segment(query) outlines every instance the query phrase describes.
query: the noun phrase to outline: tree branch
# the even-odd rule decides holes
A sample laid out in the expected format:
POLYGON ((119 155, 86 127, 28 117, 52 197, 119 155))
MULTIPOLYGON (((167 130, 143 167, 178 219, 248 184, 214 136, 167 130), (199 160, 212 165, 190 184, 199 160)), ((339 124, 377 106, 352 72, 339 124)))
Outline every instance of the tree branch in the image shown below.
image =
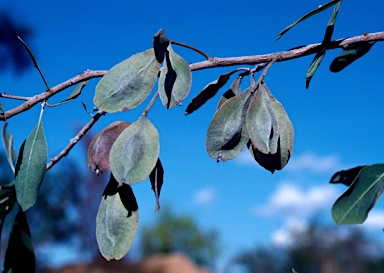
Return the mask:
MULTIPOLYGON (((285 51, 260 55, 223 58, 213 58, 200 62, 190 64, 191 71, 195 71, 212 68, 242 65, 253 65, 260 64, 264 66, 271 61, 277 56, 279 56, 278 62, 285 61, 298 58, 316 53, 321 44, 322 43, 317 43, 299 47, 285 51)), ((50 89, 50 92, 44 92, 31 98, 30 100, 4 113, 0 114, 0 120, 4 121, 22 112, 26 111, 38 103, 49 98, 71 86, 83 81, 95 78, 101 77, 108 73, 108 70, 93 71, 88 70, 50 89)), ((371 41, 384 41, 384 32, 377 32, 379 33, 366 34, 332 41, 326 49, 345 48, 355 43, 371 41)))
POLYGON ((46 167, 46 170, 48 170, 54 166, 60 159, 67 155, 70 151, 76 144, 92 127, 99 119, 102 116, 106 114, 107 113, 103 111, 99 111, 99 112, 95 114, 89 122, 77 133, 75 137, 71 139, 68 145, 57 155, 50 160, 46 167))

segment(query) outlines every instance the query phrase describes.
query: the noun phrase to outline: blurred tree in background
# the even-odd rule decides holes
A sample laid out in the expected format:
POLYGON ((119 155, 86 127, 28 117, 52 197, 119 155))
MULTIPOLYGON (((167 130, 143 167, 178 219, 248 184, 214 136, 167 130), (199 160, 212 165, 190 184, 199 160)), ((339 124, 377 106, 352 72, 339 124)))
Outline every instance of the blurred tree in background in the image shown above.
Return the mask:
POLYGON ((238 270, 235 272, 248 273, 264 272, 273 273, 291 272, 292 267, 299 273, 349 273, 376 272, 374 273, 384 272, 384 250, 375 240, 369 239, 359 228, 352 228, 347 230, 336 227, 328 227, 313 221, 305 230, 291 232, 292 244, 285 248, 258 248, 241 252, 234 260, 230 267, 228 273, 234 273, 231 269, 238 270))
POLYGON ((0 11, 0 71, 5 70, 9 70, 13 69, 17 73, 22 72, 29 68, 32 68, 30 58, 27 51, 25 49, 22 44, 17 38, 19 36, 23 38, 29 40, 33 34, 32 28, 31 27, 21 23, 15 19, 12 18, 9 12, 5 11, 0 11))
POLYGON ((218 238, 217 232, 213 230, 203 231, 192 217, 184 215, 177 215, 171 210, 169 206, 162 206, 158 220, 155 225, 144 226, 141 230, 141 248, 143 258, 148 257, 156 253, 164 253, 181 252, 189 257, 199 265, 208 266, 213 267, 219 251, 218 238))

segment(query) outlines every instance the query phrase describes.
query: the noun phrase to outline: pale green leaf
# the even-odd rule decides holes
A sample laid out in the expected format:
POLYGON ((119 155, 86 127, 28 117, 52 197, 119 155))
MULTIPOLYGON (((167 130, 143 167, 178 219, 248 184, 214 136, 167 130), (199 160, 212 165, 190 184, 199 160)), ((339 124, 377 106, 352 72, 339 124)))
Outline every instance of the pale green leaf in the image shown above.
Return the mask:
POLYGON ((19 153, 18 166, 16 168, 15 187, 17 200, 24 212, 35 203, 40 185, 44 176, 46 169, 46 164, 48 156, 47 153, 47 144, 42 124, 43 109, 37 124, 23 144, 23 150, 19 153))
POLYGON ((143 115, 140 119, 132 124, 121 133, 112 146, 110 154, 110 163, 112 172, 114 176, 119 183, 135 184, 147 178, 155 166, 159 155, 160 144, 159 143, 159 135, 157 130, 151 122, 143 115))
POLYGON ((138 226, 139 215, 138 211, 133 211, 130 217, 127 216, 127 211, 122 202, 119 194, 113 194, 102 198, 96 220, 96 236, 99 248, 102 255, 106 260, 116 259, 117 260, 121 259, 128 251, 135 237, 138 226))
POLYGON ((8 162, 13 172, 15 172, 14 159, 16 155, 14 150, 13 147, 13 136, 10 134, 8 134, 6 129, 8 124, 6 121, 3 125, 2 130, 2 138, 3 144, 8 162))
POLYGON ((249 138, 245 123, 246 109, 248 108, 251 88, 249 88, 239 95, 228 99, 216 112, 210 124, 207 135, 206 146, 207 151, 210 156, 218 160, 226 161, 235 158, 240 153, 247 143, 249 138))
POLYGON ((167 48, 166 57, 166 61, 162 67, 159 80, 159 92, 160 98, 164 106, 168 108, 172 108, 176 105, 180 105, 182 100, 184 100, 188 95, 190 91, 192 82, 192 74, 188 64, 185 60, 173 51, 171 44, 169 44, 167 48))
POLYGON ((116 65, 100 80, 96 87, 94 102, 100 110, 112 113, 115 112, 128 110, 136 107, 142 103, 148 96, 155 85, 160 67, 160 63, 156 59, 153 48, 136 54, 116 65))
POLYGON ((54 104, 47 104, 49 103, 45 104, 50 107, 53 107, 61 105, 76 99, 79 95, 80 96, 82 89, 84 88, 88 81, 84 81, 77 85, 76 87, 68 97, 68 98, 58 103, 54 104))
POLYGON ((278 34, 278 36, 276 40, 280 39, 281 37, 293 27, 297 24, 307 19, 316 14, 326 10, 327 9, 331 7, 337 3, 341 1, 342 0, 333 0, 323 5, 321 5, 317 8, 306 14, 296 21, 295 21, 278 34))
POLYGON ((333 206, 331 211, 333 220, 338 224, 362 224, 366 219, 370 210, 376 203, 380 197, 384 187, 384 164, 375 164, 363 168, 350 186, 336 201, 333 206))

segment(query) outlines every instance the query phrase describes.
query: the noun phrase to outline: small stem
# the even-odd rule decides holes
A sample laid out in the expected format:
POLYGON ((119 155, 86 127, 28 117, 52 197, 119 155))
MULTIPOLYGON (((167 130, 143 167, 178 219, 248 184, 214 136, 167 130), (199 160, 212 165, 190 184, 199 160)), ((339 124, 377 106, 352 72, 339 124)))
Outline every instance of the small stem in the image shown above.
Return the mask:
POLYGON ((266 75, 268 71, 275 62, 279 59, 280 60, 282 55, 278 54, 274 56, 274 57, 268 64, 254 86, 254 88, 253 92, 255 92, 260 84, 261 83, 263 82, 266 75))
POLYGON ((71 139, 68 145, 57 155, 53 158, 51 160, 46 166, 46 170, 48 170, 54 166, 60 159, 67 155, 70 151, 76 144, 92 127, 99 119, 102 116, 106 114, 107 113, 103 111, 99 111, 99 112, 95 114, 89 122, 77 133, 75 137, 71 139))
POLYGON ((173 44, 178 45, 183 47, 188 48, 195 51, 204 56, 207 60, 211 59, 211 57, 207 54, 201 50, 195 47, 179 42, 173 40, 169 41, 173 44))
POLYGON ((157 91, 153 97, 148 105, 143 112, 143 116, 145 116, 145 118, 152 107, 154 103, 158 97, 159 95, 159 91, 157 91))
POLYGON ((0 93, 0 97, 5 98, 17 100, 29 101, 32 97, 28 97, 13 95, 4 93, 0 93))

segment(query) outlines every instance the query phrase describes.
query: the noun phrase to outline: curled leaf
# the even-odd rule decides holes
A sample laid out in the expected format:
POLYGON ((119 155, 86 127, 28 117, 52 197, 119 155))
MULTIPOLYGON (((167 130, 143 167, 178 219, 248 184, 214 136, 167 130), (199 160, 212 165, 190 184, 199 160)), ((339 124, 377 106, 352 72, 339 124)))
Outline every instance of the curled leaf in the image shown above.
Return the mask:
POLYGON ((230 77, 233 73, 237 72, 237 70, 224 74, 221 74, 218 79, 212 82, 205 86, 203 90, 194 98, 193 98, 191 102, 187 107, 185 114, 187 115, 190 114, 198 109, 203 105, 210 99, 214 97, 219 90, 227 83, 230 77))
POLYGON ((330 71, 334 73, 339 72, 345 68, 356 60, 368 53, 371 48, 375 43, 375 41, 370 41, 368 42, 362 42, 354 44, 347 48, 347 49, 342 51, 332 62, 330 66, 330 71))
POLYGON ((357 177, 359 173, 365 166, 358 166, 347 170, 343 170, 335 173, 332 177, 330 181, 330 183, 335 184, 339 183, 343 184, 347 186, 350 186, 357 177))
POLYGON ((155 34, 153 38, 153 46, 156 58, 159 63, 162 63, 164 60, 165 54, 167 50, 167 48, 170 43, 170 42, 163 29, 159 29, 155 34))
POLYGON ((13 148, 13 137, 12 135, 7 133, 7 129, 6 129, 8 124, 6 121, 3 125, 2 130, 2 138, 3 144, 8 162, 13 172, 15 172, 14 161, 14 159, 16 156, 15 152, 13 148))
POLYGON ((158 160, 155 167, 152 171, 149 177, 152 188, 155 194, 156 202, 155 208, 155 212, 159 210, 160 208, 159 198, 161 189, 163 184, 164 178, 164 170, 161 162, 159 158, 158 160))
POLYGON ((86 85, 88 81, 84 81, 77 85, 76 87, 68 97, 68 98, 64 100, 61 102, 54 104, 47 104, 49 103, 45 104, 50 107, 53 107, 61 105, 76 99, 78 97, 79 97, 83 89, 86 85))
POLYGON ((96 87, 94 102, 99 109, 110 113, 132 109, 138 106, 146 99, 156 83, 157 78, 160 67, 160 63, 156 59, 155 54, 153 49, 150 49, 134 55, 111 68, 108 74, 102 77, 96 87))
POLYGON ((185 60, 173 51, 171 44, 169 44, 166 51, 166 63, 162 66, 160 74, 159 83, 159 92, 160 98, 164 106, 168 109, 180 104, 188 95, 190 91, 192 82, 192 74, 188 64, 185 60))
POLYGON ((242 77, 237 77, 235 81, 232 84, 230 88, 230 89, 227 90, 220 99, 218 104, 217 109, 221 107, 221 105, 229 99, 240 94, 240 88, 242 77))
POLYGON ((206 142, 206 148, 208 153, 212 158, 216 158, 219 163, 220 160, 225 161, 235 158, 239 154, 246 144, 249 138, 245 122, 246 110, 249 104, 249 98, 251 97, 250 88, 249 88, 239 95, 228 99, 216 112, 212 120, 208 130, 206 142))
POLYGON ((135 184, 143 180, 148 177, 155 166, 159 155, 159 151, 160 147, 159 142, 159 136, 158 132, 154 126, 145 116, 141 116, 139 120, 133 123, 120 134, 112 146, 110 153, 110 163, 112 172, 114 176, 119 183, 135 184))
POLYGON ((100 132, 93 138, 88 148, 87 156, 88 158, 88 166, 94 171, 98 174, 99 172, 104 173, 111 171, 110 162, 110 151, 114 142, 115 142, 118 137, 130 124, 129 122, 115 121, 100 132))

